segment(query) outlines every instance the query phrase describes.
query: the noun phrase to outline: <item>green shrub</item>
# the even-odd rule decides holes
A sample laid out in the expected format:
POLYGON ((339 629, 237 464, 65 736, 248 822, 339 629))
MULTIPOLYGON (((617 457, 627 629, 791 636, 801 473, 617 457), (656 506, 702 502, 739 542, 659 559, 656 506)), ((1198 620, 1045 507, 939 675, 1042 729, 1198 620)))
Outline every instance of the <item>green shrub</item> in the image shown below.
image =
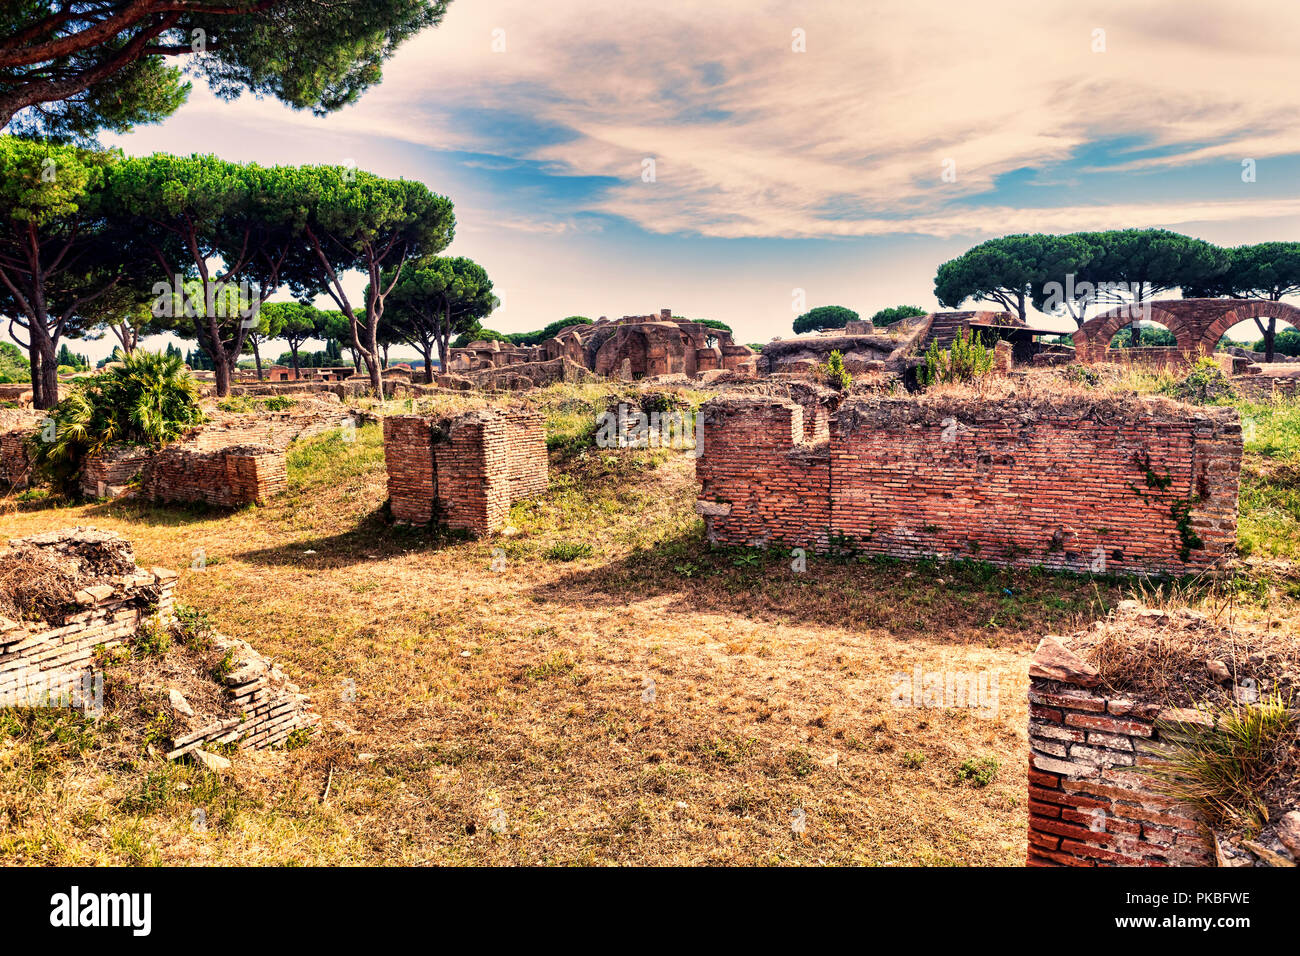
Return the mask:
POLYGON ((1163 384, 1159 390, 1163 393, 1182 401, 1200 405, 1219 404, 1232 399, 1235 395, 1231 380, 1213 358, 1206 356, 1198 359, 1184 377, 1176 381, 1163 384))
POLYGON ((1269 817, 1264 794, 1287 763, 1288 751, 1297 745, 1289 707, 1277 694, 1255 705, 1235 704, 1206 711, 1213 720, 1212 730, 1190 723, 1172 723, 1164 727, 1163 736, 1172 744, 1165 762, 1142 766, 1139 770, 1155 777, 1166 794, 1199 809, 1215 827, 1243 827, 1253 836, 1269 817))
POLYGON ((54 428, 43 427, 29 441, 35 468, 59 485, 70 486, 87 458, 113 444, 132 444, 160 446, 178 439, 186 429, 203 421, 197 387, 178 357, 138 350, 117 366, 74 384, 69 395, 49 412, 54 428))
POLYGON ((852 376, 844 366, 842 353, 838 350, 833 350, 828 357, 828 361, 819 365, 817 369, 817 378, 824 384, 842 391, 847 391, 852 381, 852 376))
POLYGON ((972 335, 969 329, 961 328, 949 349, 945 350, 939 347, 937 340, 932 340, 925 356, 926 364, 921 370, 921 384, 926 386, 944 383, 970 383, 986 375, 993 369, 994 357, 992 350, 987 349, 979 335, 972 335))
POLYGON ((998 761, 991 757, 966 759, 957 771, 957 777, 959 781, 967 781, 976 787, 985 787, 995 778, 999 765, 998 761))

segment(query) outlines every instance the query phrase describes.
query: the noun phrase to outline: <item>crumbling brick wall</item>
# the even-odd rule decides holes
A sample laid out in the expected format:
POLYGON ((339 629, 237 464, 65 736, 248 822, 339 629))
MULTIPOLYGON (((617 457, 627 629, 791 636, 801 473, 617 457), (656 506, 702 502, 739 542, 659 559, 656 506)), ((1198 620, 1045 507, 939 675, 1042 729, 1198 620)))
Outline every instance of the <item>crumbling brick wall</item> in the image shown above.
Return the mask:
POLYGON ((108 448, 87 458, 83 464, 79 479, 81 493, 87 497, 102 498, 117 497, 125 492, 130 484, 138 477, 149 462, 152 452, 147 446, 118 446, 108 448))
POLYGON ((1031 662, 1029 698, 1028 862, 1029 866, 1213 866, 1215 858, 1210 835, 1194 812, 1158 790, 1155 778, 1138 770, 1159 760, 1165 730, 1172 722, 1183 725, 1205 723, 1203 712, 1168 708, 1102 689, 1098 672, 1073 653, 1061 638, 1045 637, 1031 662))
MULTIPOLYGON (((87 677, 95 670, 96 647, 111 648, 127 643, 145 624, 167 629, 175 625, 176 572, 164 568, 142 569, 136 566, 130 544, 115 533, 77 527, 8 542, 11 547, 34 547, 74 557, 97 582, 74 592, 75 605, 57 621, 16 621, 0 616, 0 706, 43 706, 52 699, 89 708, 87 677)), ((168 757, 172 759, 208 744, 231 743, 242 749, 260 749, 281 743, 295 730, 314 726, 320 718, 311 709, 309 699, 272 663, 244 642, 212 632, 212 647, 228 656, 231 666, 222 679, 229 716, 174 736, 168 757)))
POLYGON ((219 507, 237 507, 249 504, 264 504, 287 488, 287 465, 284 451, 261 445, 238 445, 205 450, 198 444, 177 444, 157 450, 140 447, 110 449, 87 460, 81 472, 80 487, 83 494, 92 497, 119 497, 138 478, 140 493, 153 501, 187 503, 202 502, 219 507))
POLYGON ((23 545, 65 553, 121 550, 128 561, 108 568, 116 573, 101 576, 103 583, 87 585, 74 593, 75 605, 56 623, 17 621, 0 616, 0 706, 40 704, 46 691, 76 689, 82 677, 91 671, 97 646, 111 647, 125 642, 150 618, 166 624, 174 620, 174 591, 177 573, 163 568, 143 569, 136 567, 128 545, 114 533, 77 528, 11 541, 10 546, 23 545))
POLYGON ((477 410, 446 421, 424 416, 388 416, 383 423, 390 506, 394 520, 423 524, 437 519, 449 527, 485 534, 501 529, 512 502, 545 491, 548 479, 543 417, 538 413, 477 410))
POLYGON ((155 453, 145 468, 141 483, 142 492, 152 500, 168 502, 202 502, 219 507, 236 507, 248 504, 264 504, 287 488, 286 456, 283 451, 264 446, 252 445, 235 446, 212 451, 200 451, 179 445, 165 447, 155 453))
POLYGON ((25 487, 29 483, 31 472, 31 463, 26 444, 32 432, 31 428, 15 428, 0 432, 0 486, 19 488, 25 487))
POLYGON ((222 680, 233 715, 174 736, 167 757, 173 759, 213 744, 234 744, 240 749, 263 749, 283 743, 297 730, 313 727, 319 722, 319 715, 311 711, 309 698, 271 661, 261 655, 246 642, 215 633, 212 637, 213 648, 229 656, 232 667, 222 680))
POLYGON ((1223 561, 1234 550, 1242 433, 1235 409, 1197 409, 1154 398, 1065 402, 1031 399, 979 403, 954 399, 858 399, 845 404, 833 417, 828 441, 812 445, 805 440, 801 408, 781 399, 721 397, 702 407, 704 453, 696 462, 702 489, 697 510, 704 515, 710 540, 722 544, 803 546, 823 550, 834 544, 867 553, 909 558, 977 559, 1006 564, 1121 573, 1181 573, 1223 561))

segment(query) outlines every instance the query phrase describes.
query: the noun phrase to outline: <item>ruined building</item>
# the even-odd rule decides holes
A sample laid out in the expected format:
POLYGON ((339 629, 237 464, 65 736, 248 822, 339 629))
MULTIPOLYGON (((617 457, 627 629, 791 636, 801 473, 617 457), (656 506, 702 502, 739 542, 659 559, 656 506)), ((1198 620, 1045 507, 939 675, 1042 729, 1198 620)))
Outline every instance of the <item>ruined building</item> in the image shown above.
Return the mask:
POLYGON ((626 376, 634 379, 676 374, 694 377, 711 370, 729 370, 752 364, 755 354, 748 346, 736 345, 730 332, 672 316, 671 309, 662 309, 658 315, 628 316, 612 321, 603 316, 593 324, 579 324, 563 328, 554 337, 534 346, 517 346, 497 341, 478 341, 450 350, 446 371, 456 374, 564 359, 597 374, 611 377, 626 376))
POLYGON ((963 330, 980 337, 989 348, 997 341, 1009 342, 1015 364, 1028 363, 1040 348, 1038 338, 1049 333, 1031 327, 1012 313, 991 311, 957 311, 932 313, 900 320, 878 329, 868 320, 851 321, 847 327, 772 341, 765 346, 757 362, 758 372, 768 374, 805 374, 827 361, 832 351, 840 351, 845 367, 852 373, 885 370, 903 372, 919 363, 932 342, 946 350, 963 330))

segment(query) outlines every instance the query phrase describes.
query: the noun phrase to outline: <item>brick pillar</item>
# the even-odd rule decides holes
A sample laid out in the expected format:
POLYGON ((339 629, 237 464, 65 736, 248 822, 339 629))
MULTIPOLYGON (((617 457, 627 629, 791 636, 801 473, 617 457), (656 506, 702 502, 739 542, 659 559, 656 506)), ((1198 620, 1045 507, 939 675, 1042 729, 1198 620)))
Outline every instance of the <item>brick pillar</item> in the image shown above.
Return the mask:
POLYGON ((394 520, 423 524, 431 521, 437 492, 437 478, 432 447, 433 439, 433 421, 420 416, 386 416, 384 420, 384 438, 389 500, 394 520))

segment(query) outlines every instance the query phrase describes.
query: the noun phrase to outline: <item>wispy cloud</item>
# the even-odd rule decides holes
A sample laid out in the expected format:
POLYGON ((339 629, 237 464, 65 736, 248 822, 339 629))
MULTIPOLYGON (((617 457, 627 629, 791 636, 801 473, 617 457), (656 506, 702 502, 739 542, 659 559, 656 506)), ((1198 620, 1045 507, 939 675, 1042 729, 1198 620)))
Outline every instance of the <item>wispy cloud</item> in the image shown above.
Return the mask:
MULTIPOLYGON (((938 235, 999 228, 993 209, 974 222, 961 201, 996 193, 1001 176, 1026 167, 1039 171, 1038 189, 1087 189, 1086 177, 1097 172, 1151 174, 1221 161, 1226 180, 1240 161, 1300 153, 1300 62, 1287 38, 1300 34, 1300 6, 1245 0, 1229 11, 1199 0, 1077 5, 1036 0, 997 0, 965 5, 929 0, 888 5, 758 2, 664 2, 600 12, 580 0, 554 0, 542 5, 513 0, 453 4, 444 26, 415 40, 391 65, 384 84, 330 123, 335 135, 391 138, 430 148, 475 153, 468 167, 503 170, 516 161, 541 162, 554 177, 594 177, 602 181, 577 200, 578 210, 621 216, 652 232, 688 231, 708 236, 837 236, 911 230, 938 235), (1077 154, 1099 139, 1124 136, 1141 146, 1142 156, 1119 155, 1075 165, 1077 154), (655 159, 655 182, 642 182, 642 160, 655 159), (791 50, 795 30, 806 36, 806 53, 791 50), (955 165, 956 182, 941 178, 945 160, 955 165), (1105 52, 1093 52, 1097 30, 1104 31, 1105 52)), ((1273 196, 1232 202, 1210 214, 1276 215, 1273 196)), ((1203 204, 1173 201, 1146 217, 1174 223, 1203 204)), ((1059 217, 1029 201, 1014 228, 1059 217)), ((267 115, 284 123, 283 109, 265 103, 267 115)))

